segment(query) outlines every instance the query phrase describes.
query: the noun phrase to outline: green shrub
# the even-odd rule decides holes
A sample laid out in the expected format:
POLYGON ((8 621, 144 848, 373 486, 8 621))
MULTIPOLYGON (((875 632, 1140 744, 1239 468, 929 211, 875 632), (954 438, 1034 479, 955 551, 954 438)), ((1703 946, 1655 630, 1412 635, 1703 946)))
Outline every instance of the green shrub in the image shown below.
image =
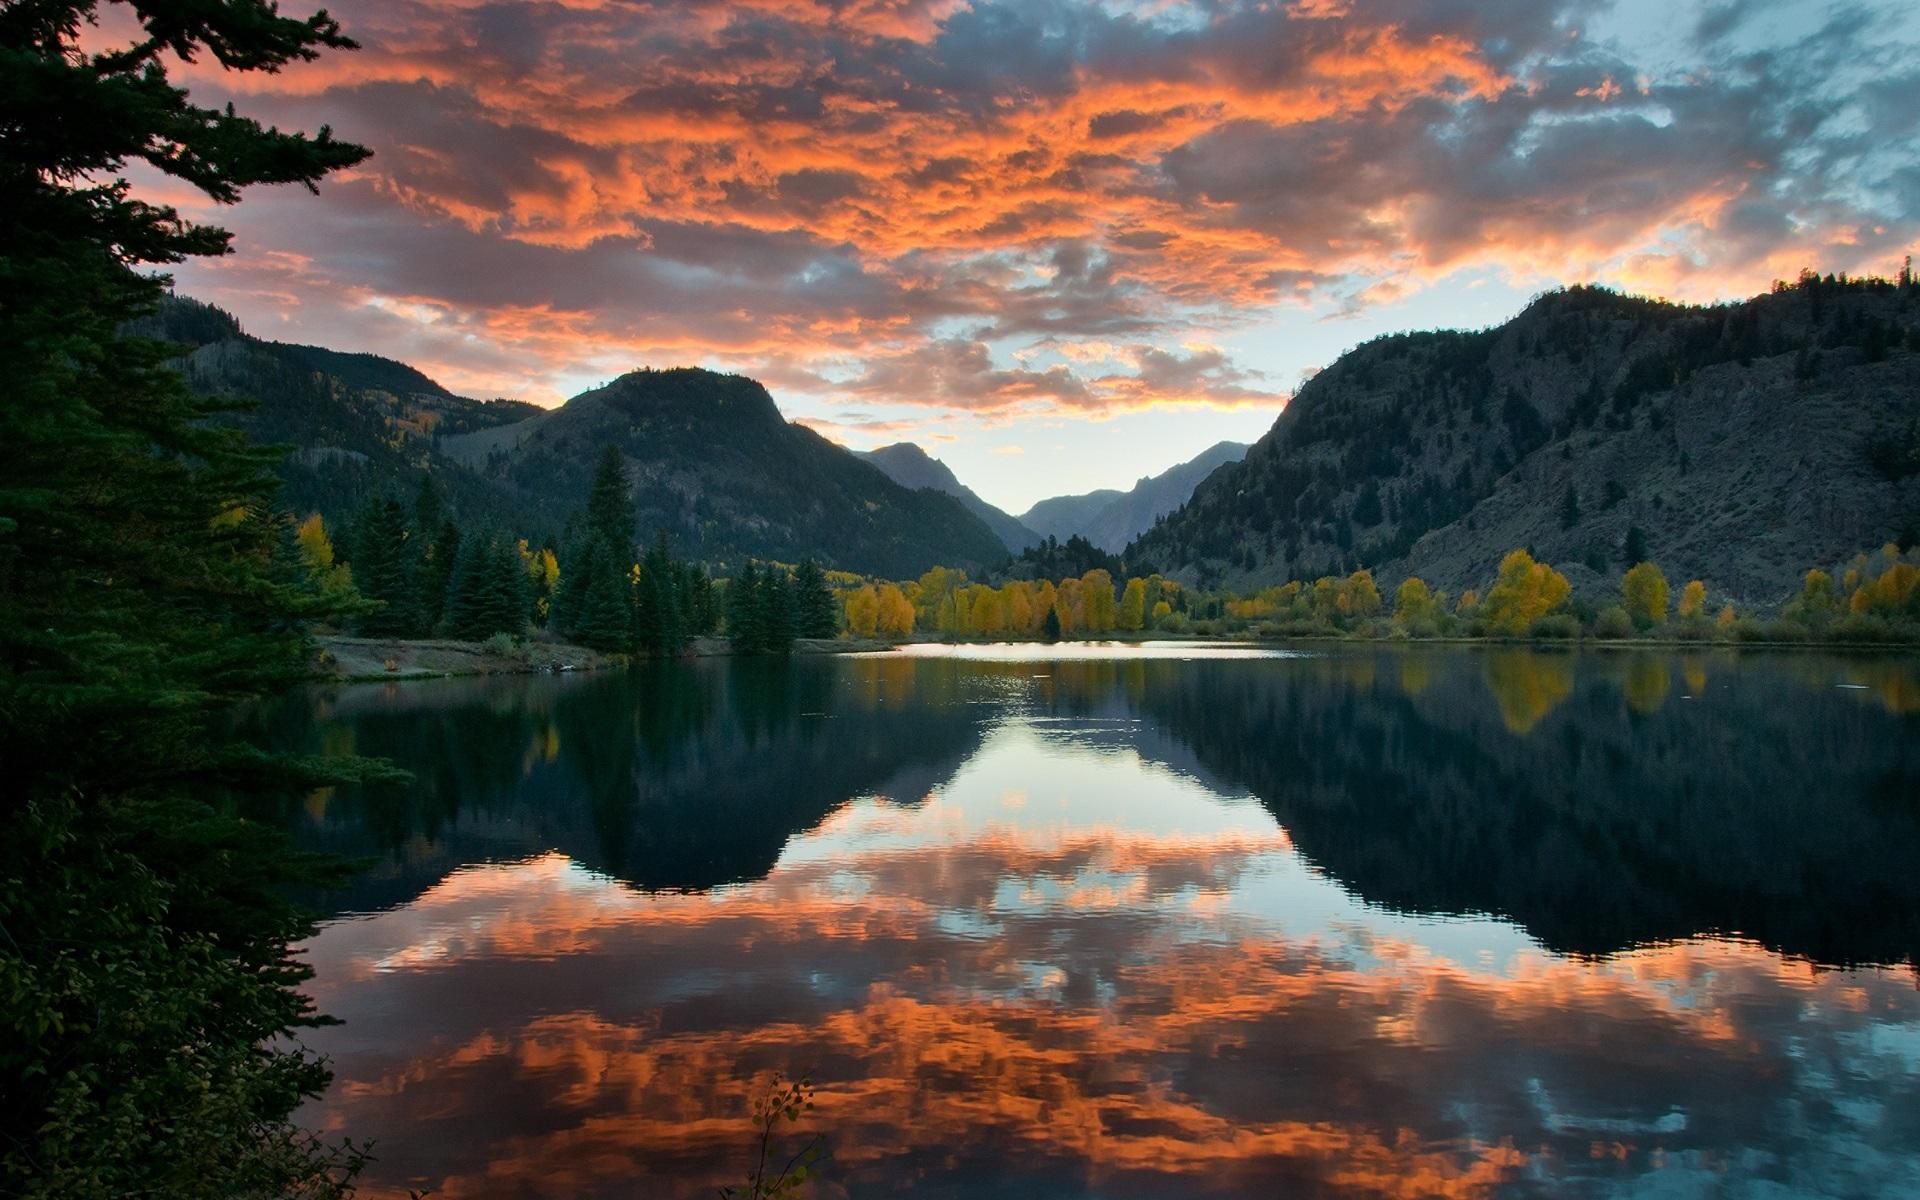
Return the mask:
POLYGON ((1850 614, 1833 621, 1829 629, 1829 635, 1834 640, 1846 642, 1883 643, 1907 640, 1901 631, 1883 617, 1870 614, 1850 614))
POLYGON ((1813 640, 1812 631, 1803 623, 1784 617, 1775 619, 1766 626, 1766 637, 1770 640, 1778 642, 1804 642, 1813 640))
POLYGON ((1758 621, 1750 617, 1739 617, 1724 628, 1728 640, 1745 643, 1762 642, 1768 640, 1768 629, 1758 621))
POLYGON ((1635 631, 1634 622, 1622 606, 1610 605, 1599 612, 1594 620, 1592 631, 1595 637, 1611 640, 1632 637, 1635 631))
POLYGON ((1577 639, 1582 631, 1579 621, 1572 614, 1553 614, 1536 619, 1529 628, 1529 635, 1536 638, 1555 639, 1577 639))

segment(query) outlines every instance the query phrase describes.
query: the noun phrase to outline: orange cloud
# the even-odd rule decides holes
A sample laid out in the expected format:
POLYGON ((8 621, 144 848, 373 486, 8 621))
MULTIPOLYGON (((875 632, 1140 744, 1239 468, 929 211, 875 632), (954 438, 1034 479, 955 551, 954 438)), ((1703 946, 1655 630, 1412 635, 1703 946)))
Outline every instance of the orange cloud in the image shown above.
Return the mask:
POLYGON ((1663 75, 1578 32, 1591 14, 1583 1, 1426 9, 1386 1, 1125 8, 1071 3, 1027 9, 935 0, 476 6, 457 0, 350 0, 338 14, 366 48, 272 76, 236 80, 203 63, 186 69, 197 88, 290 124, 330 122, 379 151, 323 208, 249 204, 237 218, 246 251, 283 250, 325 272, 264 258, 243 270, 278 282, 250 287, 216 271, 187 275, 211 296, 298 313, 298 326, 426 361, 470 391, 556 393, 558 380, 695 360, 797 381, 811 394, 970 411, 1114 412, 1161 405, 1275 405, 1283 397, 1231 361, 1187 386, 1162 386, 1144 370, 1092 376, 1065 349, 1080 341, 1138 343, 1166 355, 1196 335, 1250 327, 1290 304, 1373 304, 1468 267, 1492 267, 1521 284, 1594 278, 1689 299, 1753 291, 1811 261, 1830 268, 1886 267, 1920 230, 1906 183, 1915 130, 1888 117, 1889 144, 1867 152, 1844 130, 1913 98, 1897 46, 1866 45, 1839 22, 1788 46, 1736 56, 1717 29, 1680 48, 1697 60, 1663 75), (419 329, 369 316, 376 299, 442 315, 419 329), (1063 347, 1059 359, 1009 364, 1008 345, 1063 347))

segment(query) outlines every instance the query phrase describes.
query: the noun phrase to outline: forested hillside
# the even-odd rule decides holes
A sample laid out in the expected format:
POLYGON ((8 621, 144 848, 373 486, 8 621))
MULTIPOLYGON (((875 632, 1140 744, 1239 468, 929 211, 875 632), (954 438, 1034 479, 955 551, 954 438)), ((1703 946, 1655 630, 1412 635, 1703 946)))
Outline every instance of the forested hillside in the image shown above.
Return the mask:
POLYGON ((1248 587, 1369 567, 1388 585, 1411 573, 1451 590, 1485 585, 1508 550, 1523 546, 1562 567, 1580 593, 1610 589, 1625 565, 1654 558, 1678 577, 1704 579, 1712 591, 1763 602, 1785 598, 1808 565, 1838 562, 1863 548, 1913 537, 1920 520, 1920 290, 1905 271, 1898 281, 1806 277, 1742 304, 1691 308, 1583 286, 1546 295, 1498 329, 1385 336, 1347 353, 1306 385, 1244 461, 1212 474, 1187 504, 1129 547, 1128 564, 1206 586, 1248 587))
POLYGON ((691 368, 636 371, 522 423, 442 439, 442 448, 479 473, 531 519, 557 521, 578 499, 604 445, 616 446, 630 467, 640 528, 667 534, 683 554, 704 561, 732 561, 749 556, 791 562, 812 556, 831 568, 897 576, 914 575, 939 562, 978 569, 1004 562, 1007 550, 993 531, 949 494, 901 487, 873 466, 802 426, 787 422, 764 387, 751 379, 691 368))
POLYGON ((522 420, 541 411, 536 405, 510 400, 480 401, 458 396, 411 366, 369 354, 353 354, 253 338, 225 311, 185 298, 168 295, 155 314, 134 324, 128 332, 180 343, 185 349, 182 367, 190 386, 199 393, 232 399, 246 406, 218 418, 243 428, 259 443, 290 445, 292 452, 277 465, 287 507, 299 513, 319 512, 336 526, 358 512, 368 498, 381 495, 414 496, 422 476, 430 473, 452 504, 471 520, 506 519, 511 515, 492 486, 436 452, 440 437, 522 420))
POLYGON ((411 366, 376 356, 266 341, 246 335, 230 314, 185 298, 167 297, 159 312, 128 331, 180 343, 188 384, 200 393, 234 399, 242 407, 217 419, 240 426, 259 442, 293 448, 279 465, 285 506, 299 514, 318 512, 336 529, 352 523, 372 498, 412 498, 427 475, 465 526, 495 525, 538 543, 558 539, 606 445, 617 445, 632 467, 641 535, 665 532, 683 555, 709 562, 761 556, 792 563, 812 556, 833 567, 913 575, 940 561, 984 569, 1006 560, 1001 538, 952 496, 899 486, 873 465, 782 417, 764 388, 751 380, 692 369, 636 372, 551 411, 524 402, 462 398, 411 366))

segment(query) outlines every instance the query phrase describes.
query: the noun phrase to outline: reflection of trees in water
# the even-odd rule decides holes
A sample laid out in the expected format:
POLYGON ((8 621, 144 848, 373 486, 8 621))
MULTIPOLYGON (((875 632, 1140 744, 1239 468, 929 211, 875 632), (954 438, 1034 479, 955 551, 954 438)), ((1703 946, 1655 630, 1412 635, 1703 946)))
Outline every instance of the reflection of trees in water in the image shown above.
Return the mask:
POLYGON ((1909 720, 1893 715, 1915 669, 1910 662, 1807 656, 1724 656, 1708 689, 1708 663, 1690 655, 1679 663, 1693 703, 1671 704, 1672 659, 1660 654, 1586 655, 1513 649, 1461 652, 1409 649, 1424 665, 1381 651, 1339 652, 1322 662, 1159 664, 1141 711, 1183 739, 1208 769, 1259 794, 1305 853, 1369 900, 1414 911, 1502 913, 1557 949, 1597 953, 1707 931, 1745 933, 1772 947, 1827 962, 1908 960, 1920 954, 1920 821, 1920 743, 1909 720), (1833 687, 1835 678, 1862 676, 1885 708, 1833 687), (1377 666, 1417 687, 1363 686, 1377 666))
POLYGON ((350 856, 379 855, 384 860, 333 903, 346 908, 382 907, 408 899, 461 863, 517 857, 549 848, 648 889, 696 889, 764 875, 786 842, 850 798, 875 792, 904 770, 940 764, 943 778, 978 744, 984 713, 940 698, 954 695, 961 682, 951 663, 902 682, 879 661, 722 660, 652 664, 622 673, 566 679, 472 679, 294 697, 262 716, 279 742, 309 748, 353 746, 362 754, 384 756, 414 774, 410 783, 339 789, 307 812, 278 814, 303 828, 303 843, 350 856))
MULTIPOLYGON (((1260 795, 1306 854, 1371 901, 1409 910, 1505 914, 1556 948, 1599 953, 1704 931, 1737 932, 1822 961, 1900 960, 1920 949, 1920 886, 1909 866, 1920 854, 1920 750, 1913 733, 1916 664, 1891 656, 1412 649, 1352 650, 1286 661, 984 663, 896 658, 668 663, 594 678, 473 680, 347 689, 281 706, 266 718, 287 743, 387 756, 417 774, 414 783, 343 790, 283 819, 304 825, 309 845, 386 858, 345 901, 363 908, 405 900, 461 862, 517 857, 550 848, 645 887, 698 889, 765 874, 788 839, 851 798, 884 790, 909 803, 958 768, 990 720, 1029 709, 1074 718, 1149 717, 1209 772, 1260 795)), ((1184 770, 1145 730, 1111 732, 1184 770)))

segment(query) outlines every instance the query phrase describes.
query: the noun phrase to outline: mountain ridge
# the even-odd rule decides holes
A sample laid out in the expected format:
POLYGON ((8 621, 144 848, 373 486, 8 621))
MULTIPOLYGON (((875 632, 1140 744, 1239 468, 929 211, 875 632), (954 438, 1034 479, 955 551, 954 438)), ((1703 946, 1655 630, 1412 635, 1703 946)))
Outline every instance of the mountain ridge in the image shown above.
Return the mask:
POLYGON ((900 442, 866 451, 853 451, 857 456, 876 466, 896 482, 911 489, 930 487, 954 497, 989 526, 1007 549, 1015 553, 1040 541, 1040 535, 1006 512, 981 498, 963 483, 944 462, 926 453, 923 448, 912 442, 900 442))
POLYGON ((1920 450, 1911 445, 1920 411, 1920 290, 1912 282, 1810 277, 1741 303, 1692 307, 1582 286, 1546 293, 1509 321, 1484 331, 1393 334, 1356 347, 1308 382, 1241 463, 1218 471, 1178 510, 1127 548, 1130 566, 1160 569, 1192 583, 1243 589, 1370 566, 1388 587, 1412 573, 1449 590, 1485 586, 1505 552, 1523 546, 1567 572, 1578 593, 1596 596, 1614 588, 1630 554, 1654 559, 1675 579, 1701 578, 1713 594, 1769 603, 1796 587, 1802 573, 1899 537, 1920 519, 1920 450))
POLYGON ((1116 554, 1152 526, 1157 519, 1184 504, 1196 487, 1221 465, 1241 459, 1249 448, 1248 444, 1222 440, 1192 458, 1154 475, 1140 477, 1130 489, 1099 489, 1089 493, 1054 497, 1038 502, 1019 518, 1038 533, 1065 541, 1074 536, 1082 536, 1099 549, 1116 554))

